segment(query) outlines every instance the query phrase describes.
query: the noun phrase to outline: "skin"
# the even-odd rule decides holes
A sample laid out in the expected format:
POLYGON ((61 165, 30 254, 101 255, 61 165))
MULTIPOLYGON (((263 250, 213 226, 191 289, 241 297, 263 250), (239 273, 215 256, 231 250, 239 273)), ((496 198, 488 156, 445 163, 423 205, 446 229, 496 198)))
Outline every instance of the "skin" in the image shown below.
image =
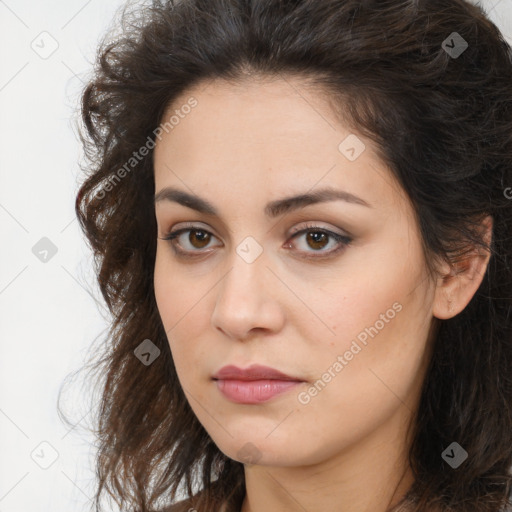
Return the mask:
MULTIPOLYGON (((157 143, 154 154, 155 192, 170 186, 205 198, 219 210, 218 218, 168 200, 155 204, 158 236, 154 274, 155 296, 180 381, 194 413, 221 451, 231 458, 246 463, 247 443, 252 443, 253 464, 245 463, 246 495, 241 512, 321 511, 328 512, 383 511, 399 501, 413 481, 406 460, 409 443, 407 427, 416 410, 430 352, 431 329, 435 318, 450 318, 464 309, 481 282, 490 255, 475 252, 456 268, 440 264, 438 277, 429 277, 411 204, 369 141, 335 117, 326 100, 296 77, 235 85, 217 79, 188 90, 172 104, 164 118, 194 95, 199 104, 157 143), (227 363, 244 368, 255 363, 269 366, 306 381, 263 404, 253 405, 231 403, 219 391, 211 376, 227 363), (270 220, 264 213, 266 202, 327 187, 348 191, 369 203, 370 207, 338 200, 310 205, 270 220), (402 307, 354 357, 336 373, 331 367, 362 331, 374 325, 396 302, 402 307), (313 260, 340 246, 332 236, 316 244, 303 233, 292 239, 291 228, 305 229, 307 223, 354 239, 339 252, 313 260), (175 241, 185 251, 203 254, 195 259, 175 255, 170 241, 161 239, 171 230, 180 229, 185 221, 212 235, 204 240, 204 231, 188 231, 175 241), (352 162, 337 147, 350 134, 356 134, 367 148, 352 162), (253 237, 263 251, 251 264, 236 252, 246 237, 253 237), (335 375, 306 405, 297 399, 330 369, 335 375)), ((489 234, 493 224, 488 218, 484 224, 489 234)))

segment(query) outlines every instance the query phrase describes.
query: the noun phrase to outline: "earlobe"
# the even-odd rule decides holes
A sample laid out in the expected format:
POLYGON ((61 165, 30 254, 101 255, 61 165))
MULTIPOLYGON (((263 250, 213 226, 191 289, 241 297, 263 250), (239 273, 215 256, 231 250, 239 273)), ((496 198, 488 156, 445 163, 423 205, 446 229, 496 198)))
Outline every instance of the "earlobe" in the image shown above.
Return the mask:
MULTIPOLYGON (((475 247, 472 251, 465 255, 463 259, 451 265, 444 263, 437 282, 433 306, 433 316, 439 319, 449 319, 463 311, 478 289, 486 272, 491 252, 480 247, 475 247)), ((489 248, 491 243, 493 222, 491 216, 487 216, 482 222, 481 226, 484 231, 482 237, 489 248)))

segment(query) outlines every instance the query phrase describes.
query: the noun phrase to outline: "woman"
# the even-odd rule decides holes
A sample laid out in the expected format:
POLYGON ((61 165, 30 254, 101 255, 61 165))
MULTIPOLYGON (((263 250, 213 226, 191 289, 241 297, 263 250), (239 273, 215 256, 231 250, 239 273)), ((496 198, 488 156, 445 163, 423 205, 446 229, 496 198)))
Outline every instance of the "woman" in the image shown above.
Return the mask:
POLYGON ((84 143, 91 169, 77 196, 76 213, 98 261, 98 281, 113 318, 104 357, 94 368, 105 371, 97 433, 99 438, 97 503, 106 489, 124 510, 273 512, 278 511, 503 511, 510 503, 512 452, 512 188, 512 50, 480 8, 462 0, 372 1, 332 0, 163 0, 123 14, 121 37, 101 45, 96 72, 83 94, 84 143))

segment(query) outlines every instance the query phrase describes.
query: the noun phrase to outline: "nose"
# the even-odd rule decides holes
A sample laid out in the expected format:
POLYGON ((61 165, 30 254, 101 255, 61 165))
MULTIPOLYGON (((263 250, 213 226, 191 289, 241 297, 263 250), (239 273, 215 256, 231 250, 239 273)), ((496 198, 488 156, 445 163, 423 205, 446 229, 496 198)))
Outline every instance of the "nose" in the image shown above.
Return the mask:
POLYGON ((251 263, 247 262, 235 253, 232 266, 218 284, 215 306, 212 314, 211 321, 214 328, 219 330, 225 335, 235 340, 245 340, 255 334, 261 335, 261 331, 276 333, 283 327, 285 317, 282 304, 279 299, 279 285, 283 286, 279 280, 269 268, 265 259, 260 257, 251 263))

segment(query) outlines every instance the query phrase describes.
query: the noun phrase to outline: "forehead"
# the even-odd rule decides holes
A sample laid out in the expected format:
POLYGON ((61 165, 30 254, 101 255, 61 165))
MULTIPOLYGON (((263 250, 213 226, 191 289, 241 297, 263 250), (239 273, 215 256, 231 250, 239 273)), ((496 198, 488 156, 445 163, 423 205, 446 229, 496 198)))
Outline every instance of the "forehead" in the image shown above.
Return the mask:
POLYGON ((319 137, 328 142, 336 132, 344 132, 318 91, 311 91, 301 82, 294 79, 276 79, 272 80, 238 83, 232 83, 220 80, 204 83, 193 88, 182 94, 170 104, 163 117, 163 122, 186 108, 186 104, 192 96, 198 104, 187 114, 181 115, 179 121, 172 129, 173 137, 165 137, 157 146, 168 145, 181 146, 185 142, 190 145, 197 142, 200 148, 213 142, 217 152, 229 147, 232 152, 240 146, 246 149, 259 143, 258 152, 263 153, 279 149, 273 142, 277 136, 281 144, 286 142, 288 147, 295 141, 295 151, 307 141, 318 144, 319 137), (331 137, 326 137, 330 131, 331 137))
POLYGON ((397 186, 389 171, 376 155, 373 145, 337 118, 326 98, 317 89, 295 78, 277 79, 234 84, 221 80, 203 83, 184 92, 167 108, 162 120, 163 124, 172 116, 178 121, 156 141, 154 164, 156 190, 168 185, 184 184, 193 189, 206 186, 220 194, 245 186, 245 192, 264 190, 267 195, 278 188, 283 194, 310 189, 318 183, 329 186, 341 185, 350 192, 360 195, 387 197, 397 186), (355 159, 349 159, 344 153, 347 139, 360 155, 355 159), (194 108, 184 108, 192 97, 195 102, 194 108))

